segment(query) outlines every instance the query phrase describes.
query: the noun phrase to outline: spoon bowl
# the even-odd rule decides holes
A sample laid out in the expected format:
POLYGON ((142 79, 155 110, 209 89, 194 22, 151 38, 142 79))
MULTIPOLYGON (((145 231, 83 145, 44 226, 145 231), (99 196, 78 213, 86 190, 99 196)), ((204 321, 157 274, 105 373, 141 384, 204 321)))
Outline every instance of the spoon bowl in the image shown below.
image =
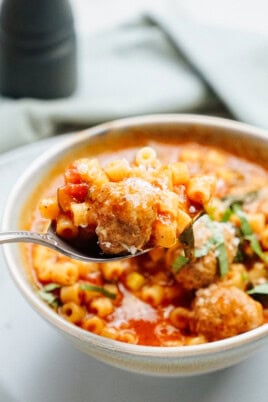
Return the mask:
POLYGON ((87 248, 82 250, 72 245, 58 236, 55 231, 53 223, 48 226, 47 232, 43 233, 39 233, 31 231, 13 231, 0 233, 0 244, 9 243, 26 243, 28 242, 42 245, 55 250, 68 257, 86 262, 98 262, 100 263, 110 261, 116 261, 139 256, 149 251, 150 249, 139 250, 134 254, 129 253, 112 255, 106 254, 100 249, 95 238, 89 243, 87 248))

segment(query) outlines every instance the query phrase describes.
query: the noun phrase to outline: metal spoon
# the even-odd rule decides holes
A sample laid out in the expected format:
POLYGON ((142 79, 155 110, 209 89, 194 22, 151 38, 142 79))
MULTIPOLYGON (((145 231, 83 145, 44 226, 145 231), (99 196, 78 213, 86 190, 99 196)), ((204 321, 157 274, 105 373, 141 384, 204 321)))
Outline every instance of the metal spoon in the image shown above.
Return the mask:
POLYGON ((139 250, 134 254, 129 253, 117 255, 110 255, 103 253, 101 249, 99 248, 95 239, 92 240, 91 244, 89 243, 86 249, 80 250, 58 236, 53 228, 53 225, 50 225, 46 233, 40 233, 29 231, 13 231, 0 233, 0 244, 9 243, 28 243, 26 242, 39 244, 55 250, 73 259, 81 260, 87 262, 100 262, 115 261, 138 256, 143 254, 149 251, 149 249, 139 250))
MULTIPOLYGON (((144 254, 151 250, 151 248, 139 250, 134 254, 128 253, 111 255, 103 253, 97 243, 97 239, 92 239, 91 243, 88 243, 86 248, 80 249, 72 245, 58 236, 54 229, 53 224, 50 224, 46 233, 40 233, 29 231, 18 231, 4 232, 0 233, 0 245, 6 243, 16 243, 20 242, 25 243, 27 242, 39 244, 55 250, 71 258, 87 262, 100 262, 115 261, 135 257, 144 254)), ((193 223, 204 213, 202 211, 194 217, 192 223, 183 231, 179 237, 179 241, 184 249, 186 256, 191 259, 194 247, 193 223)))

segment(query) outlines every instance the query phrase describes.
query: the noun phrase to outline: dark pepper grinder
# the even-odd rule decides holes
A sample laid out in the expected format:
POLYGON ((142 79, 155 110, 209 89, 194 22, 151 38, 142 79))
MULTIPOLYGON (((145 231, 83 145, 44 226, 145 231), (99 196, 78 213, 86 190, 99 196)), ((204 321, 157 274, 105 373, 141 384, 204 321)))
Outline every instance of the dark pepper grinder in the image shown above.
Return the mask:
POLYGON ((43 99, 50 99, 70 96, 76 88, 77 74, 76 42, 72 10, 68 0, 3 0, 0 13, 0 93, 5 96, 16 98, 29 97, 43 99))

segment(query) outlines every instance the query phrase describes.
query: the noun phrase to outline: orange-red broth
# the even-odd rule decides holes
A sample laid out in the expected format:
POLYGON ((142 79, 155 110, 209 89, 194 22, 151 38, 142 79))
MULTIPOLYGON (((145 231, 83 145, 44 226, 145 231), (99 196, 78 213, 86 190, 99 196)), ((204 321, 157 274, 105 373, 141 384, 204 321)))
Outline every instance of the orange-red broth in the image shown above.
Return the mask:
MULTIPOLYGON (((96 316, 96 310, 91 302, 91 297, 84 292, 79 290, 79 303, 84 311, 84 316, 74 324, 103 336, 115 339, 120 341, 152 346, 170 346, 195 344, 208 342, 202 334, 192 333, 187 322, 187 310, 191 315, 191 305, 196 291, 183 289, 176 281, 172 272, 171 263, 172 254, 169 250, 157 249, 146 255, 130 259, 119 263, 120 267, 111 274, 105 274, 105 269, 102 264, 90 264, 74 261, 79 267, 79 276, 76 287, 80 288, 80 283, 87 283, 103 287, 116 292, 116 298, 112 300, 113 311, 109 314, 100 318, 102 325, 89 320, 96 316), (143 285, 136 290, 130 289, 127 284, 127 277, 133 272, 141 274, 144 279, 143 285), (143 296, 143 289, 148 285, 162 288, 162 295, 158 304, 150 295, 143 296), (170 321, 170 312, 177 307, 182 307, 186 313, 177 326, 170 321)), ((40 216, 38 205, 40 199, 55 193, 55 189, 63 183, 63 172, 71 161, 80 157, 98 157, 101 163, 104 164, 114 159, 127 158, 131 163, 139 147, 148 145, 153 147, 157 152, 158 156, 163 163, 169 163, 175 161, 185 161, 192 174, 212 173, 217 179, 217 185, 216 196, 221 198, 231 193, 246 193, 268 185, 268 175, 266 170, 255 164, 213 147, 190 143, 180 144, 145 141, 135 146, 127 144, 110 144, 110 152, 99 146, 94 148, 94 156, 91 149, 78 152, 60 163, 38 188, 25 207, 23 215, 23 228, 41 231, 46 229, 47 221, 40 216)), ((40 290, 50 282, 39 278, 38 271, 38 263, 46 261, 50 264, 55 265, 68 262, 68 258, 38 245, 22 245, 26 264, 35 287, 40 290), (36 258, 37 249, 40 256, 36 258)), ((55 310, 69 320, 70 311, 61 312, 62 307, 53 305, 55 310)), ((61 291, 58 287, 50 293, 57 299, 61 291)), ((268 318, 267 312, 264 308, 264 317, 268 318)), ((100 293, 97 297, 104 297, 100 293)))

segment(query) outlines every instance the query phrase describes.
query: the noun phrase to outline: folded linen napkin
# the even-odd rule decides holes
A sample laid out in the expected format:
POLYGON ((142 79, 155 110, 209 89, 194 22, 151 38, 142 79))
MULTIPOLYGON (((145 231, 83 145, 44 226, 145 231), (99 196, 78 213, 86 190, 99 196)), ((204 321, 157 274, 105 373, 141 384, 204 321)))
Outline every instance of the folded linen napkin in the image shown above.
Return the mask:
POLYGON ((203 26, 169 11, 165 13, 150 12, 146 15, 106 32, 92 36, 78 38, 79 50, 79 83, 75 95, 65 99, 46 101, 27 99, 15 100, 0 98, 0 152, 43 138, 65 132, 90 126, 94 124, 116 118, 140 114, 174 112, 191 112, 224 115, 268 128, 268 114, 266 110, 268 103, 268 39, 242 32, 232 32, 209 26, 203 26))

